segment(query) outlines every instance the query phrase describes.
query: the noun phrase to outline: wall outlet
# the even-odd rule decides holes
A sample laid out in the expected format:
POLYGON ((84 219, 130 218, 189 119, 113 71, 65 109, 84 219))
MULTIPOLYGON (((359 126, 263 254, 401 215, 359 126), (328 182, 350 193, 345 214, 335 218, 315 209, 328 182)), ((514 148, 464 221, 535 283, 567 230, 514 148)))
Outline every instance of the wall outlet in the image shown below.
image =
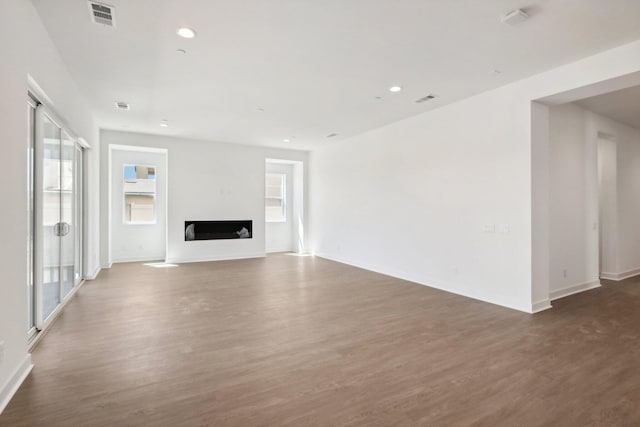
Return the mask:
POLYGON ((4 360, 5 343, 4 341, 0 341, 0 364, 2 364, 4 360))

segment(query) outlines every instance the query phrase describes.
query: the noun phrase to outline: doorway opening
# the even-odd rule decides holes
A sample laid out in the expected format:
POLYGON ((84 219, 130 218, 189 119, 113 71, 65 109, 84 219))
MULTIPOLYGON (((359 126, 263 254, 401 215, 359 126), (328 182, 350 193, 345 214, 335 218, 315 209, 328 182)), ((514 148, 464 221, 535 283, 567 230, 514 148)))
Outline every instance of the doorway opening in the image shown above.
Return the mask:
POLYGON ((637 118, 640 104, 634 101, 640 93, 640 73, 551 96, 532 102, 532 156, 533 280, 532 301, 533 311, 539 311, 550 307, 550 301, 599 287, 601 279, 618 281, 640 274, 640 205, 637 196, 640 185, 640 174, 637 166, 640 162, 640 122, 637 118))

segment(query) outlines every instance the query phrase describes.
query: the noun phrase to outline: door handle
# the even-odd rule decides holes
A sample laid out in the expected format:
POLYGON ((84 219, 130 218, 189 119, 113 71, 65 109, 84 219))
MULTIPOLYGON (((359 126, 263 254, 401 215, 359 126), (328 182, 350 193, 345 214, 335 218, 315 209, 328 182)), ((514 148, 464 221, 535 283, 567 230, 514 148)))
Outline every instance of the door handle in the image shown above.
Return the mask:
POLYGON ((53 231, 55 236, 65 236, 69 233, 71 228, 69 223, 64 222, 59 222, 54 225, 53 231))

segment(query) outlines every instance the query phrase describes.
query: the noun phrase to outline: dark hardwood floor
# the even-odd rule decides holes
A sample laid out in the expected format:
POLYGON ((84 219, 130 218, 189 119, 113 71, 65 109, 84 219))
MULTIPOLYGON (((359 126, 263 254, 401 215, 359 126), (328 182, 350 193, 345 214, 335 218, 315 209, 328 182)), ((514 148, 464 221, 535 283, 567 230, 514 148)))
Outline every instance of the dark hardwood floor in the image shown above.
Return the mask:
POLYGON ((0 418, 0 426, 525 426, 640 426, 640 279, 605 284, 602 288, 556 301, 551 311, 529 315, 322 259, 279 254, 263 259, 187 264, 174 268, 153 268, 137 264, 121 264, 102 272, 97 280, 85 284, 33 353, 35 368, 0 418))

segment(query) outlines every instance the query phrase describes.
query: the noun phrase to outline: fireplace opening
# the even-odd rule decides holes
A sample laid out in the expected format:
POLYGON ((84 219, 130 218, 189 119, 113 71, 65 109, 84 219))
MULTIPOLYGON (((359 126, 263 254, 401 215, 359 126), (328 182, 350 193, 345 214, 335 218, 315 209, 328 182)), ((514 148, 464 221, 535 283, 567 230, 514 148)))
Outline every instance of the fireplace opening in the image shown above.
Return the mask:
POLYGON ((185 221, 185 241, 202 240, 233 239, 239 239, 252 238, 252 220, 224 220, 220 221, 185 221))

